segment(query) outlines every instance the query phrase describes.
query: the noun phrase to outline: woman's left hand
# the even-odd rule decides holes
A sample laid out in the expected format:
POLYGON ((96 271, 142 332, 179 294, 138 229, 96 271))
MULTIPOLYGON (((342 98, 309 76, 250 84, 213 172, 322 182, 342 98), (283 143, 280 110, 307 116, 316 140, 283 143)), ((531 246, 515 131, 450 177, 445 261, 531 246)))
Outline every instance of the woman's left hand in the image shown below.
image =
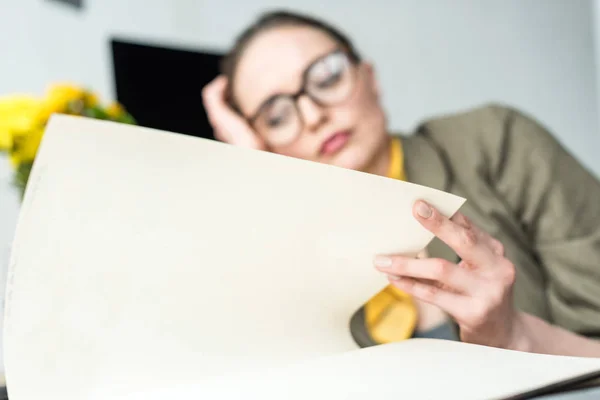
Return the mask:
POLYGON ((519 324, 518 314, 513 306, 512 289, 515 279, 515 267, 504 255, 504 250, 501 243, 476 227, 462 214, 457 212, 452 219, 445 218, 440 212, 423 201, 419 201, 414 205, 413 212, 416 219, 426 228, 455 251, 462 261, 458 265, 442 259, 430 258, 418 259, 395 255, 378 256, 374 261, 377 269, 387 274, 391 284, 421 300, 437 306, 453 317, 460 327, 461 341, 495 347, 510 348, 517 347, 519 324))

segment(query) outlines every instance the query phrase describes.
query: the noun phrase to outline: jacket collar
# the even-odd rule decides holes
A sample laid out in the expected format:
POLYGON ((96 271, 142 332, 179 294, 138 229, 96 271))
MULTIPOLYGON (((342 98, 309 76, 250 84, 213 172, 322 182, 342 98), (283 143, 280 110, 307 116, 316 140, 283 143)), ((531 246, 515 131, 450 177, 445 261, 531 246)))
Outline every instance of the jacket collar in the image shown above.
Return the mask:
POLYGON ((444 157, 442 151, 431 138, 425 130, 421 129, 415 133, 410 135, 399 135, 403 147, 405 171, 408 182, 417 184, 448 192, 451 184, 450 169, 447 162, 444 157))

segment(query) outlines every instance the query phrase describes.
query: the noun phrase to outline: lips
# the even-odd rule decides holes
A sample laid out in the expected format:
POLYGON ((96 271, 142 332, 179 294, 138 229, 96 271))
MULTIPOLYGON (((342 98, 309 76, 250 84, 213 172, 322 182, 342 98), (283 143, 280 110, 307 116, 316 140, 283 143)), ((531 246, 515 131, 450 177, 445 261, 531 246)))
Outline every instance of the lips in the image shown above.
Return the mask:
POLYGON ((332 155, 336 153, 344 147, 348 141, 350 137, 350 131, 340 131, 342 132, 337 132, 328 138, 322 145, 320 151, 321 155, 332 155))

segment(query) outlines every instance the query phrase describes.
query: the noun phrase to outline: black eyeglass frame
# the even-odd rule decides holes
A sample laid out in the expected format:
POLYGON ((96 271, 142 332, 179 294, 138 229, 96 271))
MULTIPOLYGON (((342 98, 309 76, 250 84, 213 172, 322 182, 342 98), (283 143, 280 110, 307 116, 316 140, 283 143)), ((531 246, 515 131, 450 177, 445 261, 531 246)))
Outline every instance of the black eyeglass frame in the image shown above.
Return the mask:
MULTIPOLYGON (((356 56, 344 49, 339 47, 334 50, 320 56, 312 61, 303 72, 302 77, 302 82, 299 90, 294 93, 282 93, 274 94, 264 101, 255 113, 249 117, 244 117, 251 126, 254 126, 257 119, 265 108, 280 98, 289 98, 294 106, 297 114, 301 120, 302 118, 300 111, 298 108, 298 100, 301 96, 306 95, 316 104, 322 107, 334 106, 342 103, 353 93, 354 89, 350 91, 348 95, 345 99, 338 102, 324 102, 312 95, 308 89, 308 85, 309 73, 316 64, 333 55, 340 54, 346 57, 352 66, 356 67, 360 61, 356 56)), ((356 75, 353 79, 356 80, 356 75)))

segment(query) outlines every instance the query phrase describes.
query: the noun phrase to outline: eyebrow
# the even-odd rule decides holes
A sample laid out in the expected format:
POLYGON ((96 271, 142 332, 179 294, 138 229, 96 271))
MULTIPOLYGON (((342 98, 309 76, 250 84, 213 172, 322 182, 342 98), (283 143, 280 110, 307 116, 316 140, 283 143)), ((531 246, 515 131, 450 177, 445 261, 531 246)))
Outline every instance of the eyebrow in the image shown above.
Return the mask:
MULTIPOLYGON (((304 86, 306 82, 306 76, 309 70, 317 63, 322 60, 326 57, 338 51, 341 51, 341 47, 338 45, 333 48, 314 58, 305 66, 302 73, 300 89, 304 86)), ((279 92, 271 95, 261 102, 258 108, 252 113, 250 113, 249 119, 252 120, 256 119, 261 111, 267 106, 271 104, 279 97, 289 95, 293 93, 285 93, 279 92)))

